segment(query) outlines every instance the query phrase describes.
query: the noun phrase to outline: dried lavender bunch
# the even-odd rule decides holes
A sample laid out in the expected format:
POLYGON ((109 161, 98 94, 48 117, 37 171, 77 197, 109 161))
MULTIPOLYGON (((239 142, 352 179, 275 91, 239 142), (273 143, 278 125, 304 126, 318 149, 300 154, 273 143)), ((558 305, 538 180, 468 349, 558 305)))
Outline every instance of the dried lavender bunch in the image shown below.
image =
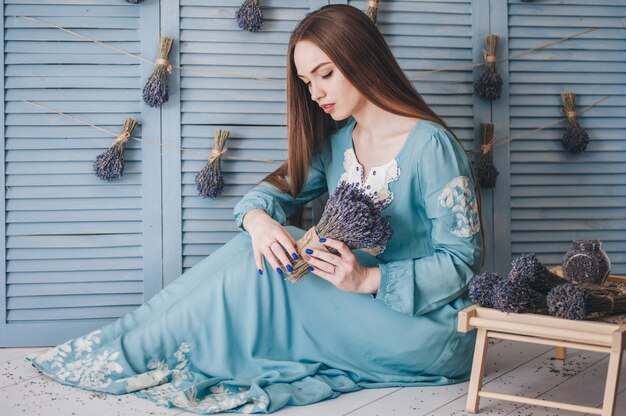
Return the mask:
POLYGON ((495 188, 497 177, 499 173, 493 163, 493 144, 495 140, 494 137, 494 123, 481 123, 481 155, 479 160, 476 165, 476 173, 478 181, 481 187, 488 188, 495 188))
POLYGON ((290 281, 295 282, 301 279, 308 273, 307 264, 302 257, 303 248, 307 246, 332 252, 334 254, 338 254, 335 250, 320 243, 318 239, 322 237, 340 240, 352 249, 367 249, 385 246, 391 237, 393 232, 388 218, 381 215, 382 204, 375 201, 357 185, 342 181, 328 199, 319 222, 306 233, 296 244, 296 250, 299 255, 293 266, 294 270, 288 277, 290 281))
POLYGON ((196 175, 195 180, 199 194, 206 197, 215 198, 222 192, 224 184, 223 180, 223 176, 221 172, 221 158, 227 149, 225 149, 225 144, 228 138, 229 132, 228 130, 220 129, 216 129, 214 137, 214 146, 211 154, 209 157, 208 162, 200 172, 196 175))
POLYGON ((263 22, 263 15, 258 0, 245 0, 235 14, 237 23, 240 28, 247 31, 256 32, 260 30, 263 22))
POLYGON ((133 4, 140 4, 144 2, 144 0, 124 0, 128 3, 133 4))
POLYGON ((500 97, 503 82, 501 77, 496 70, 496 53, 499 37, 493 34, 489 34, 486 38, 486 47, 483 53, 485 62, 483 71, 475 82, 475 89, 479 96, 492 100, 499 99, 500 97))
POLYGON ((109 149, 97 156, 94 162, 93 166, 95 174, 100 178, 104 180, 110 180, 122 176, 124 168, 124 150, 133 130, 137 124, 137 121, 130 117, 125 120, 122 130, 109 148, 109 149))
POLYGON ((365 12, 365 13, 372 21, 372 22, 376 24, 377 20, 377 13, 379 5, 379 0, 369 0, 368 3, 368 7, 365 12))
POLYGON ((497 283, 493 288, 493 295, 492 300, 494 307, 504 312, 514 312, 514 313, 539 311, 547 309, 546 296, 526 286, 510 280, 504 280, 497 283))
POLYGON ((158 107, 169 99, 169 90, 167 77, 167 73, 171 74, 172 70, 172 67, 167 58, 171 49, 173 42, 173 38, 161 36, 159 45, 158 58, 156 61, 156 67, 143 89, 143 99, 145 103, 151 107, 158 107))
POLYGON ((521 286, 525 286, 543 294, 547 294, 553 287, 570 282, 550 272, 539 260, 534 253, 524 253, 512 262, 512 269, 509 275, 509 280, 515 282, 521 286))
POLYGON ((591 314, 598 316, 621 314, 626 313, 626 291, 613 289, 598 285, 594 285, 570 283, 553 288, 548 294, 547 299, 549 308, 548 312, 552 315, 562 318, 576 320, 580 320, 589 318, 591 314))
POLYGON ((485 307, 494 307, 493 298, 494 286, 502 280, 501 276, 495 273, 484 272, 486 273, 479 274, 473 277, 469 284, 469 297, 473 302, 485 307))
POLYGON ((569 152, 577 154, 585 151, 590 141, 588 133, 578 124, 575 106, 575 93, 571 92, 564 92, 561 95, 564 106, 563 112, 564 111, 568 121, 568 125, 565 132, 562 137, 561 141, 563 148, 569 151, 569 152))

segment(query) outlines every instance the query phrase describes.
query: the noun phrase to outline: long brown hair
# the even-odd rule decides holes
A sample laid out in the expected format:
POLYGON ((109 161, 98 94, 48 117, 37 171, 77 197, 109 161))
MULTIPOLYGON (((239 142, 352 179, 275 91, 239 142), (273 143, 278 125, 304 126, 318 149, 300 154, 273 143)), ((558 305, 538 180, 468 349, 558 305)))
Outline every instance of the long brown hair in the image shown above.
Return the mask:
MULTIPOLYGON (((295 197, 299 193, 306 181, 312 155, 318 153, 332 130, 342 127, 348 119, 337 123, 313 101, 305 83, 298 78, 294 58, 294 50, 297 43, 304 40, 310 41, 325 53, 354 87, 377 107, 397 115, 429 120, 439 124, 449 130, 458 142, 457 137, 446 124, 426 103, 402 70, 377 27, 367 15, 355 7, 342 4, 325 5, 316 11, 308 13, 292 32, 288 46, 286 75, 288 160, 262 180, 295 197)), ((476 193, 480 212, 480 191, 477 185, 476 193)), ((481 226, 484 255, 484 234, 481 226)), ((299 214, 296 223, 302 218, 299 214)))

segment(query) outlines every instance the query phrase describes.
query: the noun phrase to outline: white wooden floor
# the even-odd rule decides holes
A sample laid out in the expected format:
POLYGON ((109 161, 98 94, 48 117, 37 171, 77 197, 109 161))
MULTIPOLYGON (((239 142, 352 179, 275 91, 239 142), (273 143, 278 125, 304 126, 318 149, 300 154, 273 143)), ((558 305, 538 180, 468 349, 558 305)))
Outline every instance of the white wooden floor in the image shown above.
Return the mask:
MULTIPOLYGON (((516 394, 556 401, 565 401, 581 405, 601 407, 608 359, 605 354, 568 349, 568 360, 562 361, 553 358, 553 350, 545 346, 506 341, 491 341, 489 350, 484 385, 487 390, 516 394)), ((105 416, 110 415, 132 416, 157 415, 190 415, 194 413, 160 407, 147 400, 130 395, 119 396, 85 391, 60 384, 37 372, 24 357, 31 353, 45 348, 0 348, 0 416, 69 415, 105 416)), ((304 407, 286 407, 274 414, 283 416, 390 416, 417 415, 458 416, 468 414, 464 411, 468 382, 445 387, 369 389, 342 395, 335 399, 304 407)), ((559 415, 581 415, 578 413, 485 399, 481 399, 480 415, 546 416, 559 415)), ((626 360, 622 367, 616 416, 626 416, 626 360)))

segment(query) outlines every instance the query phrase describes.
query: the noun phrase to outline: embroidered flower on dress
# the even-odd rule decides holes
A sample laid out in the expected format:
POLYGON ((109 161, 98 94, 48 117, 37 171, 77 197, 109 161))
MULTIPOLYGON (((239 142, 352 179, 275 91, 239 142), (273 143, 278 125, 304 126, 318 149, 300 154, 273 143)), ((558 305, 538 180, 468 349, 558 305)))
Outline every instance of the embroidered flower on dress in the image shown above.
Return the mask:
POLYGON ((439 196, 438 201, 441 207, 450 209, 455 215, 456 222, 452 225, 448 226, 450 232, 460 237, 470 237, 480 231, 479 213, 476 199, 472 190, 469 186, 470 182, 469 178, 464 176, 459 176, 450 181, 442 191, 439 196))

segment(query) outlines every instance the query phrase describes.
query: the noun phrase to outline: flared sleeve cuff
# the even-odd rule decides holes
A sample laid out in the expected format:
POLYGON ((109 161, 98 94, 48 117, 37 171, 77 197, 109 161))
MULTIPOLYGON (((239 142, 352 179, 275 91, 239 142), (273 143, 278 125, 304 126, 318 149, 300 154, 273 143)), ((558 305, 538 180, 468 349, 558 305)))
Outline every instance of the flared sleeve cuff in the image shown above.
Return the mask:
POLYGON ((414 263, 412 259, 404 260, 387 263, 381 263, 378 265, 380 272, 381 279, 379 288, 374 299, 383 303, 390 308, 402 313, 411 314, 414 306, 414 289, 413 272, 414 263))
POLYGON ((287 218, 286 214, 278 202, 269 194, 265 194, 261 190, 265 184, 261 184, 246 195, 243 199, 238 202, 234 208, 234 218, 236 225, 240 231, 246 231, 243 227, 243 220, 245 215, 250 211, 257 208, 262 209, 275 220, 282 225, 286 224, 287 218))

